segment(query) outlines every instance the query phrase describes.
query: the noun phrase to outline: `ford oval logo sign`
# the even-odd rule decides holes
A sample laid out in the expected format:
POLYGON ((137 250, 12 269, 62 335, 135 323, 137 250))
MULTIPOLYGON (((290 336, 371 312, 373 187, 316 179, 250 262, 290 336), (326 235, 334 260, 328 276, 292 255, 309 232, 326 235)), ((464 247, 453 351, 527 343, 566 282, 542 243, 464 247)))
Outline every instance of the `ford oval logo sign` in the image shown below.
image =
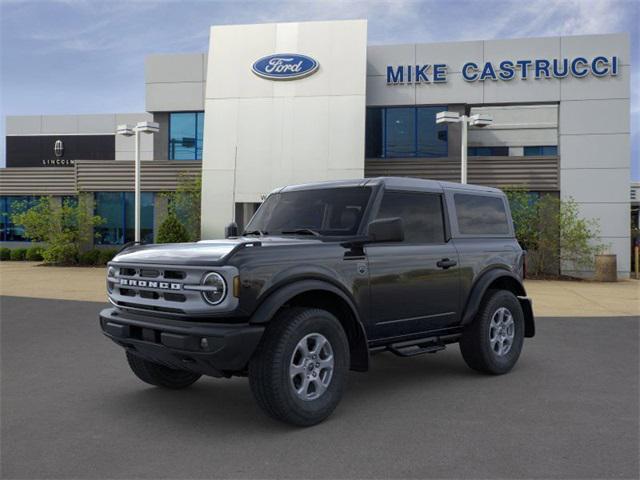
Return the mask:
POLYGON ((305 55, 297 54, 275 54, 260 58, 252 65, 252 71, 260 77, 273 80, 292 80, 306 77, 314 73, 318 69, 319 65, 317 61, 312 58, 305 55))

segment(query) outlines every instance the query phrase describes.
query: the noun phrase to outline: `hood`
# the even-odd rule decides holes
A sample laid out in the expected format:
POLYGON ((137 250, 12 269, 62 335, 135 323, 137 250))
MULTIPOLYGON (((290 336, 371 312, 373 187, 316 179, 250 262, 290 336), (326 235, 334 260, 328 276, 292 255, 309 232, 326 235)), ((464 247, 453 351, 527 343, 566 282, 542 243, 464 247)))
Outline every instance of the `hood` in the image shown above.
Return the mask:
POLYGON ((168 265, 217 265, 222 264, 238 251, 245 248, 267 248, 275 246, 289 246, 305 244, 315 244, 322 243, 321 239, 311 238, 289 237, 240 237, 221 240, 208 240, 191 243, 157 244, 131 246, 115 256, 112 261, 126 263, 136 263, 168 265))

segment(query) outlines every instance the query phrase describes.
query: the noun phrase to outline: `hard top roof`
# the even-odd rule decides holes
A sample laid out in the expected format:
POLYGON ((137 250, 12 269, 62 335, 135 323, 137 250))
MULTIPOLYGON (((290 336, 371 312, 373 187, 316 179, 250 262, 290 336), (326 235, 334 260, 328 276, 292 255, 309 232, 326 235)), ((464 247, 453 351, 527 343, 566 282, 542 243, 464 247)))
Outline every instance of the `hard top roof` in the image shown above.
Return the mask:
POLYGON ((374 177, 375 178, 339 180, 317 182, 285 186, 276 189, 271 193, 330 188, 375 186, 382 185, 389 188, 412 189, 436 191, 451 190, 503 194, 499 189, 485 186, 465 184, 407 177, 374 177))

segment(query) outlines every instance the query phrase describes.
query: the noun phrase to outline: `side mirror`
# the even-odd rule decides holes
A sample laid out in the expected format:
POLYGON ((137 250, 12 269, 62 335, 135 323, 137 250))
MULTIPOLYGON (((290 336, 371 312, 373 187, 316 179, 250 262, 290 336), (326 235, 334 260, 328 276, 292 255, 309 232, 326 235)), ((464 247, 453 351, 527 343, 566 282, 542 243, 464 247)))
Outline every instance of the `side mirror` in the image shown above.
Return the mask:
POLYGON ((369 240, 374 243, 385 242, 400 242, 404 240, 403 224, 401 219, 397 217, 393 218, 384 218, 375 220, 369 223, 367 233, 369 240))
POLYGON ((230 222, 225 228, 225 238, 233 237, 237 237, 238 235, 238 225, 234 222, 230 222))

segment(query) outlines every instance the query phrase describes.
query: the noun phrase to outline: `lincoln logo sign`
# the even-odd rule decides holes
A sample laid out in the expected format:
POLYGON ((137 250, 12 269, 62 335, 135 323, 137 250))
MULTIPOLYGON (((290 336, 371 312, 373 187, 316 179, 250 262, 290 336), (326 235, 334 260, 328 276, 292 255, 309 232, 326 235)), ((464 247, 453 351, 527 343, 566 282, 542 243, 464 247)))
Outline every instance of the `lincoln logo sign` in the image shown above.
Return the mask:
POLYGON ((62 140, 59 139, 55 141, 54 146, 54 153, 57 158, 59 158, 63 156, 64 152, 64 146, 62 140))
MULTIPOLYGON (((508 81, 516 79, 522 80, 559 79, 571 76, 575 78, 617 76, 620 68, 620 59, 616 56, 597 56, 590 58, 578 56, 572 58, 503 60, 495 62, 465 62, 459 70, 465 82, 488 81, 508 81)), ((386 71, 386 78, 387 84, 420 84, 447 83, 448 64, 441 64, 388 65, 386 71)))
POLYGON ((252 69, 253 73, 262 78, 274 80, 293 80, 306 77, 316 72, 319 66, 318 62, 312 58, 304 55, 296 54, 275 54, 260 58, 253 64, 252 69))

